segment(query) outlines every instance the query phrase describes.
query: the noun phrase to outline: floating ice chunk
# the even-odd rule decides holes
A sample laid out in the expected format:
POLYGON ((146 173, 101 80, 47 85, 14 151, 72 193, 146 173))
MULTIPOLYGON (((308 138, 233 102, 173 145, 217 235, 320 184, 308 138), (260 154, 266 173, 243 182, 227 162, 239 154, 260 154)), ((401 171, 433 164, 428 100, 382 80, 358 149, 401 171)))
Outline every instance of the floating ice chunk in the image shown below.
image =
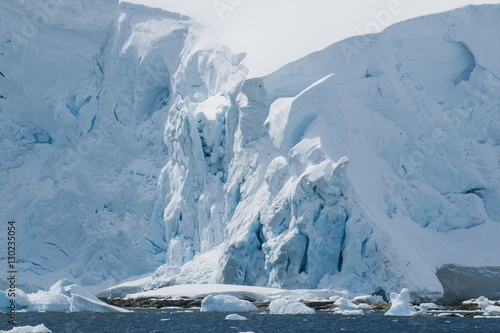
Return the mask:
POLYGON ((365 313, 363 310, 359 309, 357 310, 339 310, 335 311, 335 314, 343 315, 348 316, 365 315, 365 313))
POLYGON ((348 315, 364 315, 366 310, 367 311, 371 311, 373 309, 367 304, 363 304, 357 305, 345 298, 340 298, 334 302, 334 304, 338 307, 333 311, 337 314, 348 315))
POLYGON ((236 314, 230 314, 225 317, 225 320, 231 320, 242 321, 247 320, 247 318, 243 316, 236 314))
POLYGON ((399 294, 395 293, 391 293, 390 298, 391 308, 384 315, 401 316, 412 316, 418 314, 414 307, 410 305, 410 298, 409 289, 403 288, 399 294))
POLYGON ((479 303, 479 307, 483 312, 484 316, 500 316, 500 306, 492 305, 488 299, 484 299, 479 303))
POLYGON ((91 293, 68 280, 64 279, 54 284, 48 291, 39 291, 35 293, 27 295, 29 302, 28 310, 35 311, 77 312, 78 311, 103 312, 130 312, 128 310, 109 305, 101 301, 91 293))
POLYGON ((99 300, 96 301, 74 293, 71 297, 71 302, 69 312, 85 312, 83 311, 91 312, 131 312, 125 309, 113 306, 105 303, 99 300))
POLYGON ((22 326, 13 328, 12 330, 6 331, 1 330, 0 333, 52 333, 52 331, 47 328, 44 324, 39 324, 41 325, 33 326, 22 326))
POLYGON ((270 314, 315 314, 315 310, 298 301, 287 300, 282 298, 274 300, 269 304, 269 308, 270 314))
POLYGON ((201 312, 237 312, 258 311, 257 307, 250 302, 245 300, 241 300, 234 296, 228 295, 209 295, 202 300, 201 307, 201 312))
POLYGON ((45 311, 64 312, 69 311, 71 303, 71 298, 63 293, 57 293, 51 290, 47 291, 38 291, 37 293, 29 294, 28 295, 30 301, 30 305, 28 310, 33 311, 45 311))
POLYGON ((418 307, 419 310, 422 311, 428 311, 430 309, 438 309, 442 307, 434 303, 421 303, 418 307))
POLYGON ((4 292, 5 291, 0 291, 0 311, 10 311, 9 305, 14 304, 15 304, 15 309, 18 310, 26 309, 29 305, 29 300, 26 294, 20 289, 15 288, 14 297, 9 297, 9 294, 13 293, 7 290, 4 292), (11 303, 11 299, 15 299, 15 303, 11 303))
POLYGON ((16 304, 17 309, 25 309, 29 307, 30 303, 29 299, 27 295, 23 290, 16 288, 15 292, 15 296, 16 304))
POLYGON ((340 298, 334 302, 334 306, 335 305, 341 310, 354 310, 358 309, 358 306, 347 299, 345 298, 340 298))
POLYGON ((370 305, 365 303, 362 303, 358 305, 358 309, 360 309, 366 312, 373 311, 373 309, 370 305))
POLYGON ((464 315, 459 313, 448 312, 445 312, 437 314, 438 317, 464 317, 464 315))

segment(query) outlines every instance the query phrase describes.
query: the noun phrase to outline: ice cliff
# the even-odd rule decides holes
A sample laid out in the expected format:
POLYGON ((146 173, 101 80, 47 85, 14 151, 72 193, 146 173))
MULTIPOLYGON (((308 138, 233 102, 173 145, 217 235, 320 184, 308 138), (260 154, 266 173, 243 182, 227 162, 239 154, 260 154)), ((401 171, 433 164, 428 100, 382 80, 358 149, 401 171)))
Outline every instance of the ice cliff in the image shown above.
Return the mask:
MULTIPOLYGON (((0 162, 0 215, 2 221, 13 220, 17 221, 18 257, 21 282, 27 291, 36 291, 40 287, 48 287, 60 278, 70 277, 84 285, 97 285, 104 281, 116 281, 152 270, 163 262, 165 247, 163 222, 157 218, 156 209, 158 176, 167 159, 167 151, 162 141, 166 107, 172 94, 171 74, 176 71, 191 26, 185 17, 134 5, 120 4, 116 1, 79 1, 61 0, 44 2, 34 1, 4 1, 0 3, 0 162)), ((7 253, 2 240, 2 261, 7 253)))
POLYGON ((46 8, 39 2, 17 0, 2 6, 0 53, 1 220, 15 219, 20 227, 20 265, 27 283, 49 284, 49 280, 64 275, 84 285, 96 285, 150 272, 159 267, 145 287, 184 283, 224 283, 294 288, 342 288, 361 293, 387 293, 405 288, 424 299, 435 299, 442 295, 444 282, 435 277, 437 268, 451 264, 472 267, 500 266, 498 238, 500 231, 500 66, 497 59, 500 43, 494 36, 500 27, 500 5, 472 7, 420 18, 391 26, 382 33, 350 38, 287 65, 267 76, 247 79, 241 56, 222 46, 211 50, 195 48, 198 27, 186 17, 112 1, 78 4, 65 0, 46 8))

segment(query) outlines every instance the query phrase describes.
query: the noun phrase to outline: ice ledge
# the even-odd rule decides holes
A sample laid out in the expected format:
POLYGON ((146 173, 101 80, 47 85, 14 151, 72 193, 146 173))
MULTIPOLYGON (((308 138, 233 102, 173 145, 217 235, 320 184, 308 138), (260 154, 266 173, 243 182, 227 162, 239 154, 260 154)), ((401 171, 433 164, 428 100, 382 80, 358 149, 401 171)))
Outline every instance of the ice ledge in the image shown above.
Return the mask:
POLYGON ((436 274, 444 289, 444 296, 438 301, 444 304, 451 305, 457 305, 466 300, 482 295, 490 299, 500 299, 500 266, 469 267, 453 264, 447 264, 439 268, 436 274))

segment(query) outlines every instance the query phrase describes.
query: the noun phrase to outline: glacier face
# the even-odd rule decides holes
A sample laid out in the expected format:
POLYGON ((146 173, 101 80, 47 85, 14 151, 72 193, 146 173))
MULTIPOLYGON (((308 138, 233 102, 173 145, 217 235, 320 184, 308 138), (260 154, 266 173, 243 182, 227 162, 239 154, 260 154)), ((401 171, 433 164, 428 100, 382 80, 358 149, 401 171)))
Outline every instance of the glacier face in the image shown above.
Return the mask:
POLYGON ((70 277, 84 285, 97 285, 105 281, 110 283, 153 270, 164 261, 165 244, 163 223, 153 219, 156 206, 158 176, 167 156, 162 140, 164 121, 162 114, 170 101, 171 87, 171 74, 177 70, 181 53, 190 35, 191 25, 186 17, 134 5, 120 4, 116 1, 83 1, 58 0, 45 2, 33 1, 10 1, 1 3, 0 69, 2 73, 0 84, 0 139, 1 143, 0 200, 1 220, 17 220, 19 272, 28 291, 49 286, 61 277, 70 277))
MULTIPOLYGON (((498 65, 492 56, 500 46, 497 42, 487 42, 487 32, 498 30, 499 6, 483 6, 467 8, 397 24, 380 34, 351 38, 292 63, 265 77, 246 79, 241 86, 237 71, 227 55, 225 69, 209 76, 235 83, 208 92, 209 97, 200 102, 182 93, 175 110, 169 112, 165 139, 171 158, 162 172, 160 185, 168 247, 165 265, 157 270, 147 287, 195 282, 265 285, 287 288, 344 288, 356 292, 396 291, 406 286, 422 299, 437 299, 444 289, 434 272, 447 263, 459 263, 466 266, 499 266, 498 248, 494 236, 500 231, 499 199, 500 171, 499 127, 500 75, 498 65)), ((196 84, 187 76, 188 87, 196 84)))
POLYGON ((499 28, 500 6, 471 7, 396 24, 380 34, 351 38, 289 64, 269 76, 250 79, 241 63, 245 55, 235 54, 223 46, 212 50, 196 49, 196 27, 186 17, 109 0, 76 4, 68 0, 54 0, 52 8, 35 1, 15 1, 2 7, 0 88, 1 190, 1 220, 18 220, 20 268, 27 283, 47 286, 64 276, 87 286, 114 281, 156 270, 145 288, 178 283, 225 283, 294 288, 342 288, 361 293, 400 291, 403 286, 424 298, 436 299, 444 290, 435 273, 441 265, 500 266, 496 236, 500 231, 500 134, 499 130, 500 68, 494 55, 500 46, 490 35, 499 28))

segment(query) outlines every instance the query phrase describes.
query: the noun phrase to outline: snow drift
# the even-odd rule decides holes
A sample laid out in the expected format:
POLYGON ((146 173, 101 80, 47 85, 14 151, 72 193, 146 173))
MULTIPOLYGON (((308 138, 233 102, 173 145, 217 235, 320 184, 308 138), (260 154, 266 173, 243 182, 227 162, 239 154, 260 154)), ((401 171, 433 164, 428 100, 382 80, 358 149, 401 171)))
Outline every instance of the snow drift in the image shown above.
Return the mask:
POLYGON ((193 48, 198 29, 187 17, 110 0, 81 3, 61 0, 51 8, 38 2, 17 0, 0 6, 4 14, 0 23, 0 96, 0 157, 0 219, 18 220, 20 239, 19 266, 25 280, 44 285, 64 274, 85 286, 105 284, 158 269, 142 286, 146 289, 181 283, 221 283, 289 288, 336 288, 364 294, 386 294, 408 287, 414 297, 431 300, 439 298, 451 282, 437 280, 436 269, 451 264, 463 267, 499 267, 500 261, 497 236, 500 232, 499 102, 500 98, 500 68, 496 59, 500 43, 493 35, 499 28, 500 5, 471 7, 399 23, 378 34, 350 38, 289 64, 265 77, 247 78, 241 55, 224 48, 201 50, 193 48))

